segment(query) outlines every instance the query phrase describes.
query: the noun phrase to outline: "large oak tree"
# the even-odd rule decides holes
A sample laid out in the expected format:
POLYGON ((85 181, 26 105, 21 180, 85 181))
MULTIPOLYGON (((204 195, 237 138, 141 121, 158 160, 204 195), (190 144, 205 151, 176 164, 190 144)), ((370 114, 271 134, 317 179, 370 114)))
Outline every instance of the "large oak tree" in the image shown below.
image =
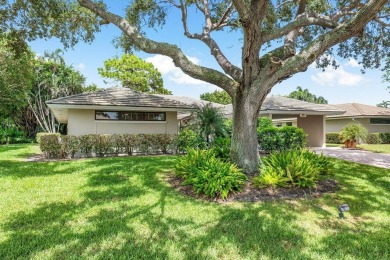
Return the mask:
MULTIPOLYGON (((99 29, 98 23, 112 23, 120 29, 125 37, 120 42, 128 49, 133 48, 149 53, 160 54, 171 57, 175 65, 190 76, 218 86, 231 95, 234 108, 231 159, 247 172, 256 171, 258 166, 256 124, 259 111, 263 101, 274 85, 295 74, 306 70, 309 65, 316 61, 323 67, 331 64, 331 54, 337 54, 344 58, 350 57, 359 58, 365 68, 380 68, 384 57, 388 57, 390 50, 389 14, 390 6, 389 0, 208 0, 139 0, 129 1, 125 18, 112 13, 103 1, 82 0, 74 1, 49 0, 45 1, 31 0, 22 9, 31 9, 38 8, 41 12, 31 12, 26 22, 42 25, 44 29, 36 30, 43 35, 48 34, 61 37, 66 44, 73 43, 79 39, 89 41, 93 39, 93 32, 99 29), (185 37, 204 43, 223 71, 198 65, 190 61, 178 46, 148 38, 145 33, 145 27, 163 25, 169 8, 177 8, 181 13, 181 26, 185 37), (227 35, 232 30, 236 30, 242 34, 242 42, 241 67, 234 65, 225 54, 214 37, 214 31, 224 31, 227 35), (191 31, 193 22, 200 22, 191 19, 191 15, 203 16, 201 31, 195 32, 191 31)), ((383 68, 388 68, 390 61, 388 58, 383 68)))

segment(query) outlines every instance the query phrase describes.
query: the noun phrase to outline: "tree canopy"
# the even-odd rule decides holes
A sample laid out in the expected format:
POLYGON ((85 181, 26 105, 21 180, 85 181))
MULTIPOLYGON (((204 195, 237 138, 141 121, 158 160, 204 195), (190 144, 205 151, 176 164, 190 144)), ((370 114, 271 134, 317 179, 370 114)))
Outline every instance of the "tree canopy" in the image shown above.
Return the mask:
POLYGON ((317 96, 311 93, 310 93, 308 89, 302 89, 299 85, 296 90, 291 92, 287 97, 304 101, 313 103, 322 104, 328 104, 328 102, 325 98, 321 96, 317 97, 317 96))
POLYGON ((365 68, 376 68, 389 69, 390 59, 385 59, 390 51, 390 2, 386 0, 264 0, 196 0, 192 1, 176 0, 163 1, 151 0, 141 0, 129 1, 126 10, 126 16, 122 17, 112 12, 105 1, 79 0, 51 0, 45 1, 31 0, 26 3, 22 1, 9 1, 13 11, 7 13, 7 9, 0 9, 5 15, 0 23, 10 25, 3 21, 10 20, 16 25, 11 28, 26 38, 53 36, 59 37, 66 47, 80 40, 89 41, 93 40, 93 33, 99 30, 99 24, 111 23, 120 29, 124 35, 119 42, 126 50, 134 49, 170 57, 176 66, 189 76, 215 85, 226 91, 232 99, 233 109, 233 125, 231 159, 247 172, 257 171, 259 160, 256 133, 257 117, 264 99, 275 85, 299 72, 303 72, 315 61, 320 68, 330 65, 338 66, 332 60, 332 55, 338 55, 344 58, 352 57, 358 59, 365 68), (177 45, 148 38, 146 28, 164 26, 165 20, 172 8, 181 13, 177 23, 186 38, 203 43, 208 49, 222 70, 199 65, 192 62, 177 45), (233 30, 242 35, 238 43, 242 47, 240 66, 235 65, 228 57, 228 51, 222 48, 214 36, 218 33, 226 33, 226 38, 233 30))
POLYGON ((130 54, 123 54, 122 57, 118 58, 109 59, 104 62, 104 68, 99 68, 98 71, 102 77, 112 79, 118 82, 120 82, 123 87, 129 88, 136 91, 154 94, 171 94, 170 91, 163 87, 163 80, 160 72, 154 67, 152 63, 143 60, 134 55, 130 54))
POLYGON ((221 91, 217 90, 213 91, 215 92, 207 92, 200 95, 200 99, 203 100, 211 102, 213 102, 221 104, 230 104, 232 103, 232 99, 231 98, 227 92, 222 90, 221 91))
POLYGON ((32 65, 33 54, 29 49, 25 49, 23 52, 17 53, 10 47, 12 44, 11 40, 5 37, 0 37, 0 109, 0 117, 6 117, 20 108, 26 105, 27 101, 27 97, 25 94, 31 87, 31 80, 33 76, 32 65))

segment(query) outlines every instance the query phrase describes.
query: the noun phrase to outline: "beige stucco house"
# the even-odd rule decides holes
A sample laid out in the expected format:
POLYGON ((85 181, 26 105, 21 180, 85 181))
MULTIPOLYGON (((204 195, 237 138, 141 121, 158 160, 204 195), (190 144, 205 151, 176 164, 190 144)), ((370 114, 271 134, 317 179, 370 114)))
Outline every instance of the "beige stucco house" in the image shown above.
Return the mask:
POLYGON ((360 123, 367 129, 369 133, 390 133, 390 108, 385 108, 355 103, 349 103, 345 104, 331 105, 345 111, 344 113, 337 115, 328 115, 326 118, 326 132, 340 132, 345 125, 355 122, 360 123))
MULTIPOLYGON (((172 133, 178 133, 178 121, 187 116, 199 106, 209 102, 194 99, 187 97, 139 93, 126 88, 110 88, 94 92, 75 95, 52 100, 45 102, 54 114, 58 122, 68 124, 68 135, 102 134, 172 133)), ((325 147, 325 116, 344 114, 343 110, 327 105, 321 105, 278 96, 266 97, 260 112, 260 116, 265 116, 286 124, 293 121, 292 125, 302 128, 308 136, 308 147, 325 147)), ((226 118, 232 118, 233 106, 211 103, 215 107, 220 108, 224 113, 226 118)))
POLYGON ((45 102, 54 114, 59 123, 67 123, 69 135, 101 134, 122 134, 127 133, 131 134, 150 133, 168 133, 172 134, 178 132, 177 115, 179 111, 192 111, 196 109, 195 105, 184 103, 158 95, 154 95, 136 92, 125 88, 112 88, 100 90, 95 92, 79 94, 52 100, 45 102))

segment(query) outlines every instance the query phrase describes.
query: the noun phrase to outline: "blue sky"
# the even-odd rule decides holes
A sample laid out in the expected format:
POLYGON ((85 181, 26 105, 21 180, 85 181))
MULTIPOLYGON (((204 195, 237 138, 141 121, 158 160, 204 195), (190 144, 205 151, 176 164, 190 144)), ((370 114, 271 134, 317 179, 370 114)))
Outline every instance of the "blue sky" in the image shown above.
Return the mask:
MULTIPOLYGON (((305 72, 293 76, 273 88, 271 95, 286 95, 300 86, 307 89, 314 94, 325 98, 332 104, 348 103, 353 102, 375 105, 384 100, 390 100, 390 95, 386 87, 389 83, 382 83, 382 72, 377 70, 369 70, 363 75, 360 71, 361 67, 356 60, 345 60, 335 57, 340 66, 337 70, 329 68, 324 72, 313 65, 305 72)), ((91 44, 80 42, 73 49, 65 50, 64 56, 66 63, 79 70, 87 79, 87 83, 94 83, 101 87, 109 87, 116 84, 111 82, 106 84, 97 71, 97 67, 102 67, 105 60, 121 55, 122 51, 114 47, 112 40, 121 34, 119 29, 112 25, 105 25, 96 36, 95 41, 91 44)), ((155 40, 173 43, 180 47, 187 56, 194 62, 209 67, 220 69, 206 46, 200 42, 185 38, 178 13, 174 10, 170 10, 167 22, 163 29, 154 30, 147 30, 147 36, 155 40)), ((174 95, 180 95, 198 98, 201 93, 212 91, 218 88, 202 81, 190 78, 173 65, 170 58, 159 55, 153 55, 140 52, 136 55, 153 63, 162 73, 165 87, 172 91, 174 95)), ((240 66, 241 46, 240 34, 223 32, 214 35, 221 48, 233 64, 240 66)), ((32 50, 41 55, 46 51, 53 51, 59 48, 63 49, 62 44, 56 39, 38 40, 30 43, 32 50)), ((195 13, 190 30, 194 32, 199 32, 200 25, 199 16, 195 13)), ((123 9, 119 5, 127 1, 117 1, 108 8, 119 14, 123 14, 123 9)))

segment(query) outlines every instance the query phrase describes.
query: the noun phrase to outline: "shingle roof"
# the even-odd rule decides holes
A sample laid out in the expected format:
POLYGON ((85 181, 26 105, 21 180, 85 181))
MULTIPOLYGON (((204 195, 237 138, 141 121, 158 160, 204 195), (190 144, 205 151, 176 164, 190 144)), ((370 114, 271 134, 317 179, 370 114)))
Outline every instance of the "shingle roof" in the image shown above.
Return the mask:
POLYGON ((347 104, 343 104, 331 105, 337 108, 341 109, 345 111, 345 113, 341 115, 338 115, 328 116, 329 118, 348 117, 368 117, 366 116, 375 117, 379 117, 383 116, 387 117, 390 116, 390 108, 385 108, 367 105, 363 104, 355 103, 345 103, 347 104))
MULTIPOLYGON (((261 110, 262 113, 269 113, 267 112, 273 113, 277 112, 284 113, 282 112, 301 113, 308 113, 341 114, 343 110, 330 105, 324 104, 318 104, 312 103, 290 98, 279 96, 271 96, 266 98, 262 105, 261 110)), ((233 113, 232 105, 227 105, 224 110, 225 114, 228 115, 233 113)))
POLYGON ((50 100, 46 102, 47 104, 76 105, 110 106, 142 107, 172 108, 185 109, 194 109, 197 107, 195 105, 189 104, 182 102, 176 100, 172 98, 168 98, 170 95, 163 95, 147 94, 134 91, 127 88, 111 88, 107 89, 104 89, 93 92, 74 95, 56 99, 50 100))

